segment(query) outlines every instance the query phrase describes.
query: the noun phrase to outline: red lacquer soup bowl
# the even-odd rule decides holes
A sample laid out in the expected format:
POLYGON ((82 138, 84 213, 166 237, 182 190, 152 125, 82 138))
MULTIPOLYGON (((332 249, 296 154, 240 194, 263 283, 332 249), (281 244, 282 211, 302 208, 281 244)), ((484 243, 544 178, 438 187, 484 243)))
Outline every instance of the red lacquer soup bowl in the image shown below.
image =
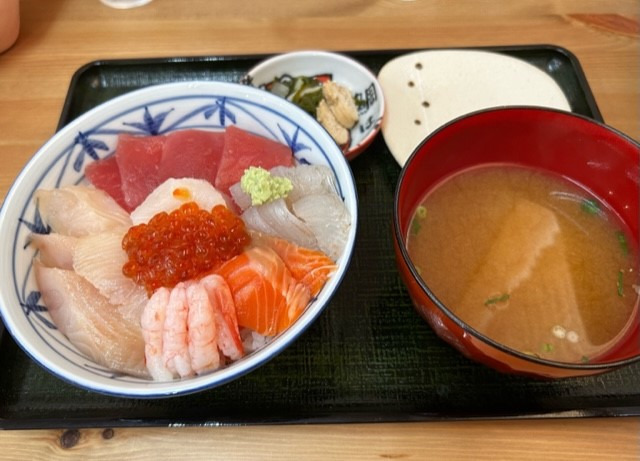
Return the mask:
MULTIPOLYGON (((555 173, 579 184, 606 203, 627 227, 626 232, 638 247, 640 178, 640 144, 616 130, 588 118, 558 110, 528 107, 511 107, 480 111, 457 119, 427 137, 416 149, 402 169, 395 195, 393 221, 394 244, 398 268, 415 308, 440 337, 468 357, 503 372, 550 378, 590 375, 605 372, 640 360, 640 318, 637 293, 631 294, 636 298, 634 310, 625 335, 604 354, 588 363, 563 363, 540 358, 511 349, 474 330, 451 311, 420 277, 408 254, 406 239, 413 213, 426 194, 445 179, 466 169, 489 164, 508 164, 555 173)), ((461 229, 460 232, 473 232, 473 229, 461 229)))

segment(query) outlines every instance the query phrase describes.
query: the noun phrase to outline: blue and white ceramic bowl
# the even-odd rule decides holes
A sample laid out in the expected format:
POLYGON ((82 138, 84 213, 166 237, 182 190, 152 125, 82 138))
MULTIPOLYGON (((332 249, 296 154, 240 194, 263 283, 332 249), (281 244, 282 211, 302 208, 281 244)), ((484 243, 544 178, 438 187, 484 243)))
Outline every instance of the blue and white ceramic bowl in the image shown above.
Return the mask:
POLYGON ((104 103, 73 121, 51 138, 32 158, 18 176, 7 195, 0 211, 0 274, 0 310, 5 326, 22 349, 39 364, 59 378, 84 388, 112 395, 141 398, 172 396, 195 392, 214 387, 238 378, 265 363, 289 346, 321 313, 338 287, 346 271, 354 245, 357 221, 357 198, 352 173, 341 151, 324 129, 305 112, 283 99, 260 90, 242 85, 217 82, 181 82, 150 87, 129 93, 104 103), (113 154, 119 133, 147 135, 162 134, 183 128, 219 130, 235 124, 245 130, 290 145, 296 158, 303 162, 328 165, 335 173, 340 193, 351 215, 352 225, 344 253, 338 262, 339 268, 303 314, 292 326, 261 349, 224 368, 203 376, 168 382, 154 382, 132 377, 117 375, 83 356, 53 325, 34 280, 32 263, 35 251, 28 243, 31 232, 46 232, 32 198, 37 188, 51 188, 86 182, 82 171, 88 163, 113 154))

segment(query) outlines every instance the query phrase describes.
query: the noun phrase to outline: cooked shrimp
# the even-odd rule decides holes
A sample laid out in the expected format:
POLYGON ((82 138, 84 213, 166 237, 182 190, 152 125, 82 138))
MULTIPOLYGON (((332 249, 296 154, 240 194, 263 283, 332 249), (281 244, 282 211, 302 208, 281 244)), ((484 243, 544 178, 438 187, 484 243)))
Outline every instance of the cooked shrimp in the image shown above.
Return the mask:
POLYGON ((213 307, 210 302, 207 292, 202 284, 193 282, 189 284, 186 289, 186 293, 188 306, 188 349, 191 360, 191 367, 197 374, 201 374, 216 369, 220 366, 220 358, 217 346, 217 331, 213 307))
POLYGON ((226 356, 233 360, 241 358, 244 354, 244 349, 240 335, 238 325, 233 297, 229 287, 224 279, 220 276, 216 274, 212 274, 203 278, 200 283, 205 289, 214 312, 217 328, 217 343, 220 350, 226 356))
POLYGON ((172 372, 176 372, 182 377, 192 376, 194 373, 191 365, 191 361, 188 348, 188 328, 187 324, 188 316, 188 307, 186 295, 185 283, 178 283, 171 291, 167 306, 163 334, 163 349, 162 354, 165 366, 172 372))
POLYGON ((174 375, 165 367, 162 355, 163 345, 163 334, 165 319, 166 308, 169 302, 170 292, 167 288, 162 287, 155 292, 148 301, 144 308, 141 318, 141 322, 142 332, 145 344, 145 356, 146 366, 153 379, 157 381, 172 380, 174 375))

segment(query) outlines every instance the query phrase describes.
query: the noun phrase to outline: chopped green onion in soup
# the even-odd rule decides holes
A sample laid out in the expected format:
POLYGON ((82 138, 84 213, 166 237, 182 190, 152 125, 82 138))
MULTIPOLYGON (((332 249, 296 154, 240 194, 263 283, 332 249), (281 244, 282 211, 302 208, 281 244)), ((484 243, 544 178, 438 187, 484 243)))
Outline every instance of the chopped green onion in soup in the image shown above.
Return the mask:
POLYGON ((583 199, 581 203, 581 206, 582 210, 589 214, 598 214, 600 211, 600 207, 597 201, 589 199, 583 199))

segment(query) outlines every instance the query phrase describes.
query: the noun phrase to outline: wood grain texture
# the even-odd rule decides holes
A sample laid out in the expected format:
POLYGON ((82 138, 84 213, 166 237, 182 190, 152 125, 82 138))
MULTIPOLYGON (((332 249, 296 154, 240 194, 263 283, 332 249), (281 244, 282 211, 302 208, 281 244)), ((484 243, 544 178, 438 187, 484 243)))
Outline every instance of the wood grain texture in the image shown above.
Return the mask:
POLYGON ((308 425, 290 426, 192 428, 161 428, 87 429, 74 432, 59 430, 11 431, 0 433, 0 445, 11 450, 2 449, 0 459, 41 461, 58 460, 143 460, 152 459, 175 460, 181 459, 238 461, 247 459, 264 460, 410 460, 469 459, 493 461, 498 459, 547 460, 638 460, 640 419, 634 418, 605 420, 494 421, 375 424, 360 424, 341 426, 308 425))
MULTIPOLYGON (((96 59, 269 53, 306 48, 349 50, 531 44, 548 43, 564 47, 574 53, 580 61, 606 123, 640 140, 640 3, 636 0, 428 0, 327 0, 323 1, 245 0, 156 0, 142 8, 124 11, 108 9, 97 0, 21 0, 21 34, 16 45, 0 56, 0 193, 3 198, 26 160, 54 133, 72 74, 81 66, 96 59)), ((608 419, 446 422, 390 424, 185 428, 168 428, 90 429, 68 434, 62 429, 0 432, 0 460, 90 459, 94 460, 211 459, 239 460, 244 459, 401 459, 638 459, 640 455, 640 418, 608 419)))

